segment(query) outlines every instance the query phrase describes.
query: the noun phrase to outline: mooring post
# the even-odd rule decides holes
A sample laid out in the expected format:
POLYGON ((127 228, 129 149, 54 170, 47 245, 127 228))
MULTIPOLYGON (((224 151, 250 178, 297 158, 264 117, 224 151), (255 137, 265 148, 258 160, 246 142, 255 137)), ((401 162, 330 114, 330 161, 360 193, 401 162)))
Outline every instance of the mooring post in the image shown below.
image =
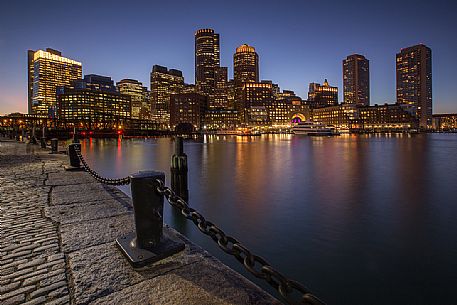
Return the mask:
POLYGON ((76 149, 78 149, 78 151, 81 151, 81 144, 79 143, 72 143, 68 145, 68 149, 67 152, 69 157, 70 165, 70 166, 64 168, 67 170, 82 170, 81 163, 79 158, 76 152, 76 149))
POLYGON ((36 133, 35 124, 33 124, 32 129, 32 133, 29 143, 34 144, 38 144, 36 138, 36 133))
POLYGON ((43 126, 42 131, 41 144, 41 148, 46 148, 46 138, 45 131, 46 133, 46 128, 47 127, 43 126))
POLYGON ((172 157, 171 162, 171 189, 180 197, 186 201, 188 201, 189 194, 188 191, 188 173, 187 156, 183 150, 183 137, 177 136, 175 139, 175 153, 172 157))
POLYGON ((74 126, 73 137, 73 143, 80 143, 77 135, 77 131, 76 126, 74 126))
POLYGON ((51 141, 51 153, 56 154, 54 153, 58 153, 58 139, 56 138, 52 138, 51 141))
POLYGON ((164 196, 157 192, 157 188, 159 184, 156 180, 165 181, 165 176, 163 172, 149 171, 141 171, 130 176, 132 200, 133 204, 135 225, 136 231, 119 238, 116 241, 121 251, 127 258, 134 267, 141 267, 147 264, 152 263, 174 254, 184 249, 184 244, 170 239, 163 235, 163 212, 164 196))
POLYGON ((16 141, 20 141, 19 128, 19 126, 16 126, 14 130, 15 130, 15 137, 16 141))

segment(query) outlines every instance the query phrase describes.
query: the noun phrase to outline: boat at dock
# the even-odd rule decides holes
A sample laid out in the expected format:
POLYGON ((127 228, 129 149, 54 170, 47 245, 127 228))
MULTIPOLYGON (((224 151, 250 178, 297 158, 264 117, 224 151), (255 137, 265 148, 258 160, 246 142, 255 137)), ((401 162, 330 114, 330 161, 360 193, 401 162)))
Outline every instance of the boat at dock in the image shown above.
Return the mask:
POLYGON ((293 133, 298 135, 317 136, 328 136, 339 135, 338 131, 333 127, 331 126, 327 126, 321 123, 308 120, 308 121, 303 122, 299 122, 297 125, 293 126, 292 131, 293 133))

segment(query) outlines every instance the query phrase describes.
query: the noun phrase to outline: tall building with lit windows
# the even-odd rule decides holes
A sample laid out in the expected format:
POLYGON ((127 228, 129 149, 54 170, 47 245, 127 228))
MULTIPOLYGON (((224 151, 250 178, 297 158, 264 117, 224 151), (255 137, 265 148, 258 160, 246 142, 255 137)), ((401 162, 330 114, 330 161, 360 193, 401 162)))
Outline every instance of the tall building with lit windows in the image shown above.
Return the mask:
POLYGON ((69 127, 76 126, 80 128, 92 130, 122 129, 127 121, 131 118, 131 101, 130 96, 121 94, 117 91, 113 81, 110 77, 91 74, 81 79, 72 82, 71 86, 59 87, 57 91, 57 106, 59 120, 64 126, 69 127))
POLYGON ((243 84, 249 82, 259 82, 259 59, 254 47, 250 46, 245 43, 237 48, 234 57, 234 76, 235 96, 235 100, 241 101, 242 95, 243 84))
POLYGON ((362 55, 356 54, 352 54, 354 55, 347 56, 347 58, 343 60, 343 81, 344 103, 349 104, 353 104, 363 106, 369 106, 370 102, 369 60, 362 55))
POLYGON ((170 101, 171 95, 181 93, 184 87, 184 79, 180 70, 170 69, 158 65, 154 65, 150 76, 151 100, 151 114, 152 118, 160 123, 169 124, 170 120, 170 101))
POLYGON ((402 49, 396 56, 396 87, 397 103, 408 107, 411 113, 415 114, 419 119, 419 126, 423 129, 431 128, 432 124, 432 53, 430 48, 422 44, 402 49))
POLYGON ((61 56, 61 52, 49 48, 45 51, 41 50, 36 51, 28 50, 28 109, 30 114, 47 115, 45 116, 56 117, 56 93, 57 87, 64 86, 69 86, 74 81, 82 78, 82 64, 77 61, 61 56))
POLYGON ((219 109, 228 107, 228 71, 227 67, 218 67, 215 71, 215 83, 214 100, 207 106, 211 109, 214 108, 219 109))
POLYGON ((266 125, 270 124, 269 114, 268 112, 274 101, 273 91, 273 87, 271 83, 257 82, 247 82, 243 84, 242 93, 242 98, 237 107, 240 117, 240 123, 249 126, 258 125, 266 125))
POLYGON ((219 34, 216 34, 213 29, 200 29, 195 32, 195 79, 197 90, 200 93, 208 96, 208 104, 212 105, 214 99, 216 76, 216 71, 220 66, 220 39, 219 34))
POLYGON ((137 80, 131 79, 123 79, 115 84, 120 94, 131 96, 131 117, 135 119, 145 119, 145 111, 143 109, 148 101, 147 96, 147 87, 144 87, 142 83, 137 80))
POLYGON ((311 108, 318 108, 337 105, 338 103, 338 87, 334 87, 329 85, 329 84, 326 78, 323 85, 316 83, 310 83, 309 85, 308 98, 308 102, 311 108))

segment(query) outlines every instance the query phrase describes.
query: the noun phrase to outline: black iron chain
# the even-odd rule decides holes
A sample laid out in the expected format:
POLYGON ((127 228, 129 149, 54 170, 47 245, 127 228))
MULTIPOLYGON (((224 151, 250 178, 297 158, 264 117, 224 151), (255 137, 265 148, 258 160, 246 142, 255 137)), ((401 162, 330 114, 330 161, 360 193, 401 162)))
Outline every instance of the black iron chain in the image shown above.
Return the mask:
POLYGON ((171 205, 179 210, 184 217, 192 221, 198 228, 201 232, 211 237, 224 252, 233 256, 252 274, 256 277, 264 280, 279 292, 281 296, 285 299, 288 304, 312 305, 317 304, 325 304, 316 297, 306 288, 301 284, 293 280, 287 278, 276 270, 267 262, 262 258, 254 254, 243 245, 239 241, 223 232, 219 227, 207 220, 197 211, 189 206, 188 203, 174 193, 170 188, 165 186, 161 180, 156 180, 158 184, 157 191, 165 197, 171 205), (299 297, 294 299, 294 295, 299 297))
POLYGON ((117 186, 130 184, 130 177, 127 177, 116 179, 105 178, 99 175, 98 173, 91 169, 82 155, 77 145, 73 145, 73 146, 78 157, 82 163, 85 170, 86 171, 90 174, 98 181, 104 184, 117 186))

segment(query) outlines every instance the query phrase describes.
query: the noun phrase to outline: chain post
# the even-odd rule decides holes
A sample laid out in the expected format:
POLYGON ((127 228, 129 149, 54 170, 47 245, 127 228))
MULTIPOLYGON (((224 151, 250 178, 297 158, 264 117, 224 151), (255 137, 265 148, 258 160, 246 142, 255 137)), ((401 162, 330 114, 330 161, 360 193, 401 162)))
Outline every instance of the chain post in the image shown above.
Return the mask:
POLYGON ((58 153, 58 139, 56 138, 52 138, 51 141, 51 153, 54 154, 58 153))
POLYGON ((81 144, 79 143, 72 143, 68 145, 67 153, 69 157, 70 166, 65 166, 65 170, 70 171, 80 170, 84 170, 85 169, 81 166, 81 162, 77 152, 81 150, 81 144))
POLYGON ((75 125, 74 127, 73 136, 72 143, 80 143, 77 133, 77 130, 75 125))
POLYGON ((32 135, 30 137, 29 143, 32 144, 38 144, 36 137, 36 129, 35 124, 33 124, 32 129, 32 135))
POLYGON ((183 137, 177 136, 175 139, 175 153, 172 157, 171 162, 171 169, 170 167, 171 175, 171 187, 174 192, 180 197, 186 201, 188 200, 188 173, 187 156, 183 150, 183 137))
POLYGON ((128 234, 117 239, 117 244, 122 252, 134 267, 141 267, 160 260, 179 252, 183 250, 185 246, 182 242, 175 241, 163 235, 163 212, 164 196, 156 191, 158 184, 157 180, 164 181, 165 177, 164 173, 153 171, 141 171, 130 176, 131 189, 136 231, 128 234))
POLYGON ((42 129, 41 144, 41 148, 46 148, 46 134, 45 136, 46 131, 46 127, 44 125, 42 129))

